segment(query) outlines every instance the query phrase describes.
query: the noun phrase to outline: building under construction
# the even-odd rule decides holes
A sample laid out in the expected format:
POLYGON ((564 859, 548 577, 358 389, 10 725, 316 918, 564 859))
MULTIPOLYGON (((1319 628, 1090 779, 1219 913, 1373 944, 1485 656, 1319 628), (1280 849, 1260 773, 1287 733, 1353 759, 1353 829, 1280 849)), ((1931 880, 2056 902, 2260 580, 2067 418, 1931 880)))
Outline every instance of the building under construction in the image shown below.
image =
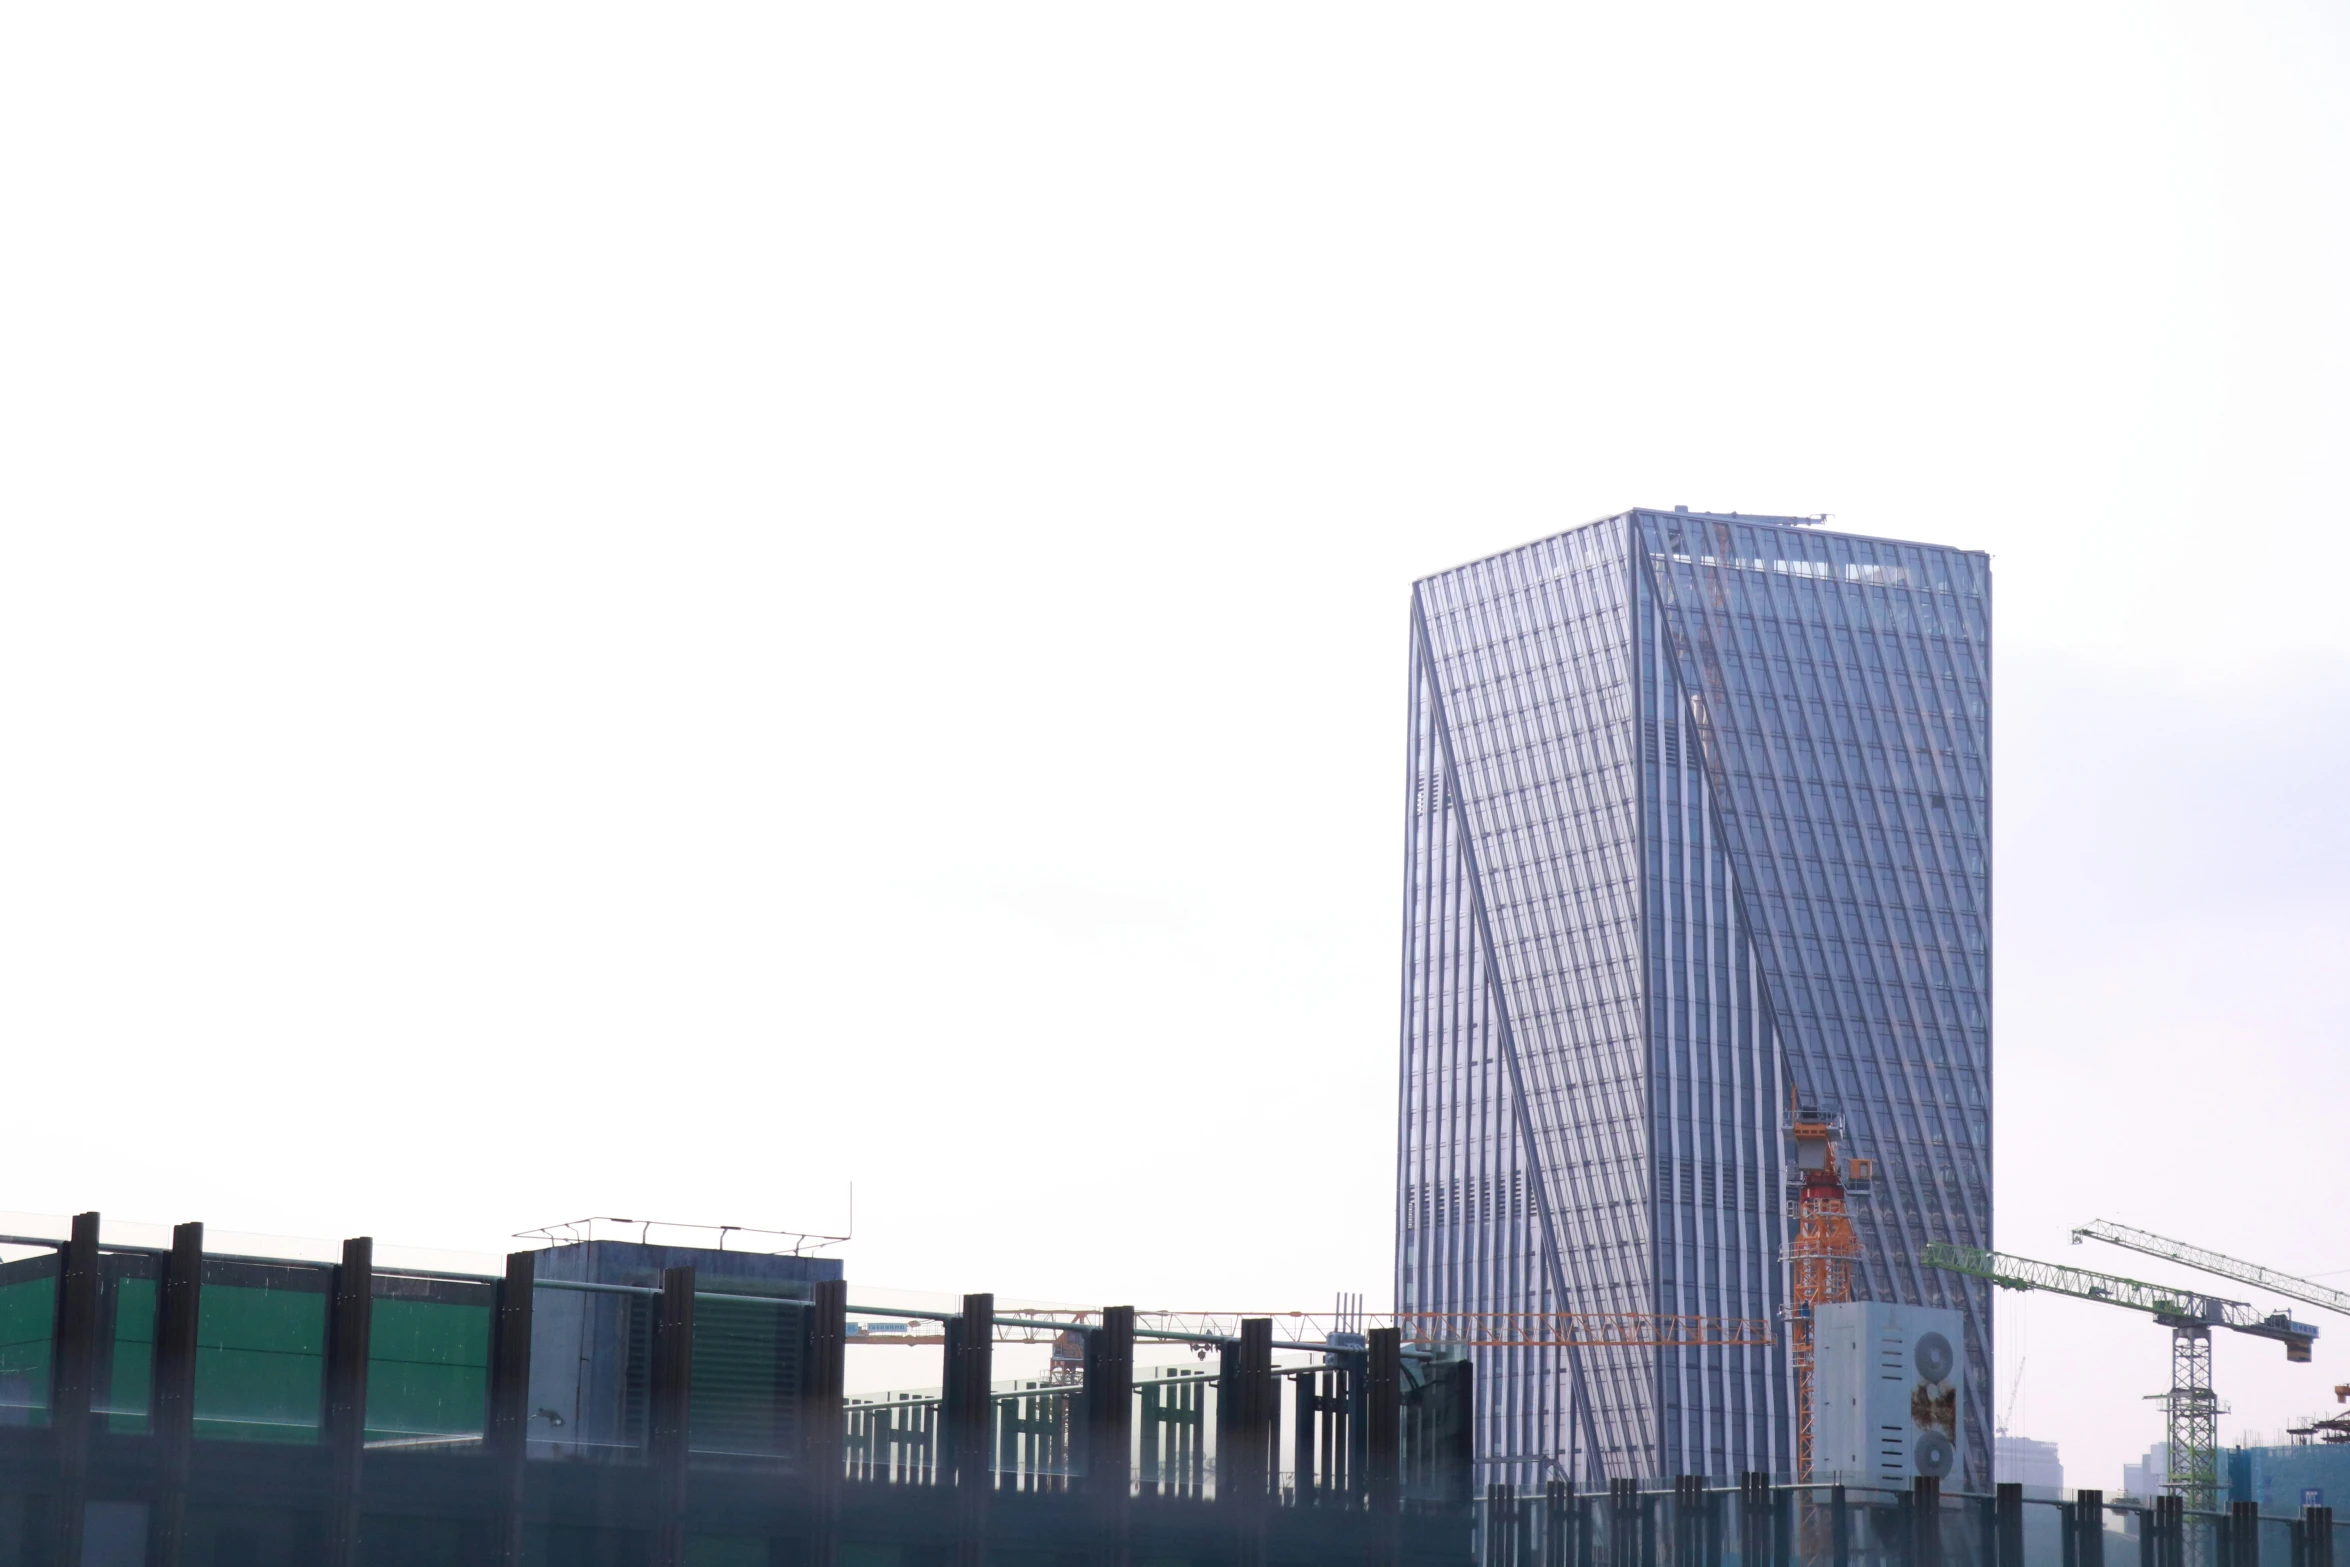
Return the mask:
POLYGON ((860 1304, 836 1260, 744 1250, 740 1231, 694 1247, 562 1234, 488 1272, 419 1264, 355 1239, 332 1249, 212 1250, 198 1224, 156 1234, 84 1216, 0 1239, 0 1567, 758 1567, 1027 1561, 1460 1564, 1471 1553, 1471 1369, 1456 1351, 1406 1341, 1398 1327, 1158 1314, 1121 1307, 1047 1314, 1001 1311, 982 1293, 936 1311, 860 1304), (879 1395, 844 1392, 847 1352, 856 1341, 936 1341, 944 1369, 937 1386, 879 1395), (1006 1341, 1056 1347, 1050 1372, 1025 1379, 998 1375, 995 1348, 1006 1341))

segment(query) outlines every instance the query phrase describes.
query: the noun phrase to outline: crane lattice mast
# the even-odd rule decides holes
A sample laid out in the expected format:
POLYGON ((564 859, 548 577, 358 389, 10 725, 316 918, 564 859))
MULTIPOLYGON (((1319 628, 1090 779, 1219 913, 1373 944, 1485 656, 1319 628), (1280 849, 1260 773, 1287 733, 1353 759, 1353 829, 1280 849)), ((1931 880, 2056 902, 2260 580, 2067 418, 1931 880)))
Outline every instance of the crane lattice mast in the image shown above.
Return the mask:
MULTIPOLYGON (((2260 1286, 2292 1299, 2350 1316, 2350 1293, 2205 1248, 2100 1219, 2076 1228, 2071 1235, 2076 1246, 2084 1238, 2095 1239, 2231 1280, 2260 1286)), ((2294 1429, 2295 1434, 2319 1434, 2330 1444, 2350 1440, 2350 1420, 2339 1416, 2294 1429)), ((2350 1387, 2335 1387, 2338 1402, 2350 1396, 2350 1387)))

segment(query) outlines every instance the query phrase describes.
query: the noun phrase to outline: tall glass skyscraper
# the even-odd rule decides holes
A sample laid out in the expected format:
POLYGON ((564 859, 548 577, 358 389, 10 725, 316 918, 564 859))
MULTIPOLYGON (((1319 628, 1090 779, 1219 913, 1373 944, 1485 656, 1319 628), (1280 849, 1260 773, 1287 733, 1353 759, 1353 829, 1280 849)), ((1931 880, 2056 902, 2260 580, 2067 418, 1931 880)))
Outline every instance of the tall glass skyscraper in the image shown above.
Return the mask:
POLYGON ((1989 1485, 1991 1320, 1986 1287, 1916 1260, 1929 1239, 1991 1245, 1989 572, 1985 554, 1832 532, 1797 519, 1636 510, 1421 580, 1412 595, 1396 1290, 1401 1311, 1570 1312, 1768 1320, 1773 1346, 1477 1349, 1484 1479, 1533 1481, 1793 1469, 1785 1252, 1792 1232, 1785 1128, 1791 1095, 1841 1112, 1844 1152, 1876 1162, 1874 1193, 1853 1203, 1862 1298, 1952 1307, 1967 1314, 1964 1481, 1989 1485))

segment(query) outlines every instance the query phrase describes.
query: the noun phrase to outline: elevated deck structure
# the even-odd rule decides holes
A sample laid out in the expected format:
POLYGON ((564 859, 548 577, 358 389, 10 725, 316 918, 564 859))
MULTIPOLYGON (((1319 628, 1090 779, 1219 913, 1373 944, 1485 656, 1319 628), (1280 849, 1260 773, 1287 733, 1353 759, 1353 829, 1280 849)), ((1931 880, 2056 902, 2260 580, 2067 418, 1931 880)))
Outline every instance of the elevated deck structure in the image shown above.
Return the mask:
POLYGON ((1277 1354, 1273 1321, 1262 1316, 1151 1327, 1122 1305, 1057 1316, 997 1311, 993 1295, 965 1294, 945 1312, 856 1303, 837 1259, 606 1239, 565 1241, 511 1254, 497 1273, 397 1260, 364 1238, 292 1255, 207 1250, 202 1225, 180 1225, 166 1243, 85 1215, 0 1236, 0 1561, 190 1567, 404 1567, 411 1563, 531 1567, 1092 1559, 1460 1563, 1471 1548, 1470 1366, 1451 1352, 1407 1349, 1396 1327, 1374 1327, 1277 1354), (845 1392, 846 1359, 859 1319, 935 1339, 943 1370, 937 1387, 873 1395, 845 1392), (993 1348, 1003 1332, 1062 1347, 1052 1376, 999 1378, 993 1348), (1137 1343, 1163 1345, 1177 1365, 1138 1364, 1137 1343))

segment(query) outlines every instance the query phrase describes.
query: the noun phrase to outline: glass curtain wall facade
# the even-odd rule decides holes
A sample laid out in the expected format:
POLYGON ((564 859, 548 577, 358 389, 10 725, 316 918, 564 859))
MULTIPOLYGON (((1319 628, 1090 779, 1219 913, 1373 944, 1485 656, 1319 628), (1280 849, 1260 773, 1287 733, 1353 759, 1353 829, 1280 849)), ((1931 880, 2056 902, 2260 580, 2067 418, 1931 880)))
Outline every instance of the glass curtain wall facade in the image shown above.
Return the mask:
POLYGON ((1967 1318, 1966 1483, 1990 1483, 1990 1309, 1985 1286, 1917 1263, 1927 1239, 1990 1245, 1989 573, 1983 554, 1827 532, 1777 519, 1639 510, 1421 580, 1412 604, 1396 1297, 1403 1312, 1559 1312, 1768 1320, 1774 1347, 1506 1344, 1478 1349, 1481 1479, 1517 1482, 1793 1469, 1792 1375, 1786 1358, 1787 1107, 1793 1093, 1842 1113, 1845 1153, 1876 1161, 1875 1192, 1854 1202, 1862 1298, 1953 1307, 1967 1318))

